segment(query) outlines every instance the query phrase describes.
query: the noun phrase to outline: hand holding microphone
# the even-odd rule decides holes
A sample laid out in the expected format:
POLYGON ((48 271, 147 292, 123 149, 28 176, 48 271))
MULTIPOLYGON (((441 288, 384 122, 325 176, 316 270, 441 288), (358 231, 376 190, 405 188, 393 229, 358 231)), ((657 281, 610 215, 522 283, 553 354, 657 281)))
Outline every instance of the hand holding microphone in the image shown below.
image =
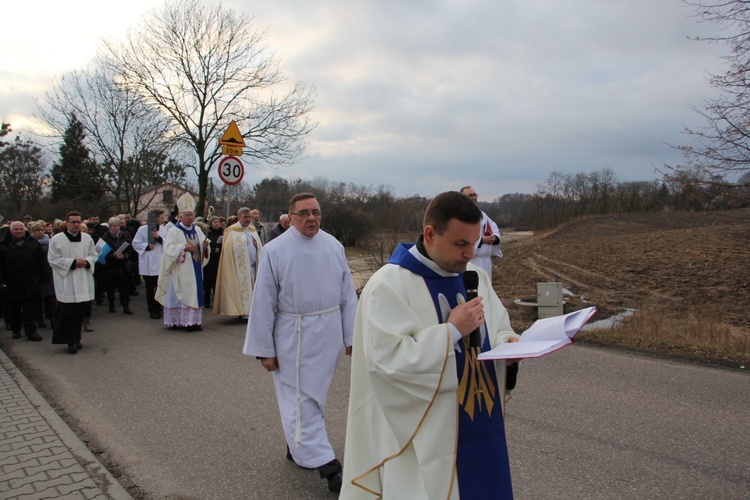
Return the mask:
MULTIPOLYGON (((479 278, 477 272, 472 270, 467 270, 464 274, 463 279, 467 294, 467 302, 477 298, 478 294, 479 278)), ((479 327, 481 326, 481 322, 470 334, 470 347, 481 348, 481 336, 479 327)), ((483 307, 481 319, 483 323, 483 307)))

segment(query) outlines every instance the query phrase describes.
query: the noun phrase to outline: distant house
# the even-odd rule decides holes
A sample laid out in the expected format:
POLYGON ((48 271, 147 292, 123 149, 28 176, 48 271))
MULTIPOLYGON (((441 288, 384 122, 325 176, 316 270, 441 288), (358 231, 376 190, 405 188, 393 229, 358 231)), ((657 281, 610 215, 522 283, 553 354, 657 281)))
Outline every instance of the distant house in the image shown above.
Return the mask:
MULTIPOLYGON (((144 189, 138 201, 137 207, 139 207, 139 211, 135 214, 135 218, 140 221, 146 221, 148 212, 157 209, 162 210, 168 215, 173 209, 178 199, 185 193, 189 191, 184 187, 168 183, 155 186, 150 186, 144 189)), ((190 192, 197 202, 199 197, 196 193, 190 192)))

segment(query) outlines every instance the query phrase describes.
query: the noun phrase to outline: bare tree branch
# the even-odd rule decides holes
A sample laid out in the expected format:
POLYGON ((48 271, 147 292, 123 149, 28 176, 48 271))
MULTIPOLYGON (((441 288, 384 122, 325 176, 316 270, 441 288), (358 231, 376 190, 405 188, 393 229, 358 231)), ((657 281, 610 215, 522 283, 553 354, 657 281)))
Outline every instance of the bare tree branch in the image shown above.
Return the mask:
POLYGON ((252 29, 252 18, 222 6, 208 7, 195 0, 170 0, 162 8, 147 15, 140 26, 128 33, 122 42, 105 41, 100 55, 112 71, 117 73, 125 86, 141 95, 168 115, 177 133, 177 139, 195 154, 200 197, 197 210, 203 212, 208 186, 208 174, 220 156, 218 140, 232 120, 238 123, 247 144, 250 163, 266 163, 273 166, 292 164, 300 158, 304 150, 306 137, 317 125, 307 117, 313 107, 314 89, 307 89, 299 83, 279 99, 271 91, 286 81, 278 59, 267 43, 267 32, 252 29))

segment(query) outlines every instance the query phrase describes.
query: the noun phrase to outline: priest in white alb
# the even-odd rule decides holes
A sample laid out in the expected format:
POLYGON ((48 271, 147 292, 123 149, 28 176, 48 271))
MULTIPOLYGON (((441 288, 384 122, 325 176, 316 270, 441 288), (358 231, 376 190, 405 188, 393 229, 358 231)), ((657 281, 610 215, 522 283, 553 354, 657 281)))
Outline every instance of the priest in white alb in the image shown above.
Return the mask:
MULTIPOLYGON (((475 245, 475 254, 471 262, 484 270, 492 282, 492 257, 502 257, 503 255, 500 249, 501 234, 497 225, 485 212, 480 210, 482 215, 480 230, 480 236, 475 245)), ((465 186, 459 191, 467 196, 477 205, 478 196, 475 190, 470 186, 465 186)))
POLYGON ((455 191, 439 194, 429 204, 424 217, 423 232, 415 245, 399 245, 387 264, 371 277, 362 293, 356 317, 346 440, 343 485, 340 498, 350 500, 401 498, 413 500, 446 499, 511 499, 513 495, 505 434, 503 408, 507 397, 504 362, 478 361, 476 355, 502 343, 519 339, 510 326, 508 314, 494 291, 486 273, 470 263, 481 220, 481 210, 464 195, 455 191), (478 273, 477 297, 470 300, 462 275, 469 269, 478 273), (479 328, 478 347, 469 346, 469 335, 479 328))
POLYGON ((94 298, 94 266, 98 257, 93 239, 82 230, 82 218, 79 212, 69 212, 66 216, 66 229, 50 239, 47 256, 52 271, 56 298, 58 302, 57 315, 53 331, 52 344, 67 344, 70 353, 75 354, 81 347, 81 330, 85 315, 90 314, 91 302, 94 298))
POLYGON ((164 324, 172 328, 182 328, 188 331, 202 331, 202 309, 204 305, 203 268, 208 262, 210 255, 209 242, 199 227, 193 223, 196 202, 191 194, 186 193, 177 200, 179 222, 167 232, 163 247, 162 259, 155 298, 163 307, 164 324))
POLYGON ((304 468, 317 469, 320 477, 326 479, 329 490, 337 493, 341 486, 341 466, 328 439, 325 423, 325 407, 328 390, 339 360, 344 352, 351 354, 352 335, 357 299, 350 270, 347 263, 343 246, 332 236, 320 229, 321 212, 319 203, 311 193, 301 193, 292 197, 289 209, 292 226, 280 236, 268 243, 261 252, 255 291, 248 321, 244 354, 257 357, 273 376, 287 448, 287 458, 304 468))
POLYGON ((222 251, 218 267, 213 310, 215 315, 239 316, 247 320, 252 302, 254 285, 256 278, 256 267, 258 258, 262 245, 258 232, 252 223, 251 208, 243 207, 238 210, 238 221, 227 228, 223 233, 222 251))

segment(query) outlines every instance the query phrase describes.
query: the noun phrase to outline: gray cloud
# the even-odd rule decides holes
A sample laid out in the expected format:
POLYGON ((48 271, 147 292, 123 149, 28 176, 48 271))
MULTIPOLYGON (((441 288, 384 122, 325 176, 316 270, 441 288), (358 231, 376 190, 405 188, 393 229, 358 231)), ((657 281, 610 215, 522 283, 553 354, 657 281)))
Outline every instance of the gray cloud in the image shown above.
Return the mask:
MULTIPOLYGON (((719 71, 721 47, 688 40, 688 36, 706 35, 712 28, 687 17, 691 12, 678 0, 532 0, 516 1, 468 0, 461 1, 331 0, 326 1, 278 0, 249 6, 244 0, 224 3, 254 15, 258 27, 269 31, 271 43, 288 70, 290 80, 316 86, 317 98, 313 118, 321 123, 311 136, 306 159, 297 166, 278 169, 250 169, 246 182, 256 183, 265 175, 324 177, 337 181, 393 186, 399 194, 431 195, 469 183, 478 186, 482 200, 517 191, 533 192, 552 170, 573 173, 612 168, 620 180, 647 180, 655 178, 654 167, 680 161, 681 156, 666 144, 689 143, 690 138, 679 133, 685 127, 699 127, 702 121, 692 109, 713 93, 705 79, 707 71, 719 71)), ((23 96, 18 89, 11 95, 0 90, 0 111, 23 96)))

